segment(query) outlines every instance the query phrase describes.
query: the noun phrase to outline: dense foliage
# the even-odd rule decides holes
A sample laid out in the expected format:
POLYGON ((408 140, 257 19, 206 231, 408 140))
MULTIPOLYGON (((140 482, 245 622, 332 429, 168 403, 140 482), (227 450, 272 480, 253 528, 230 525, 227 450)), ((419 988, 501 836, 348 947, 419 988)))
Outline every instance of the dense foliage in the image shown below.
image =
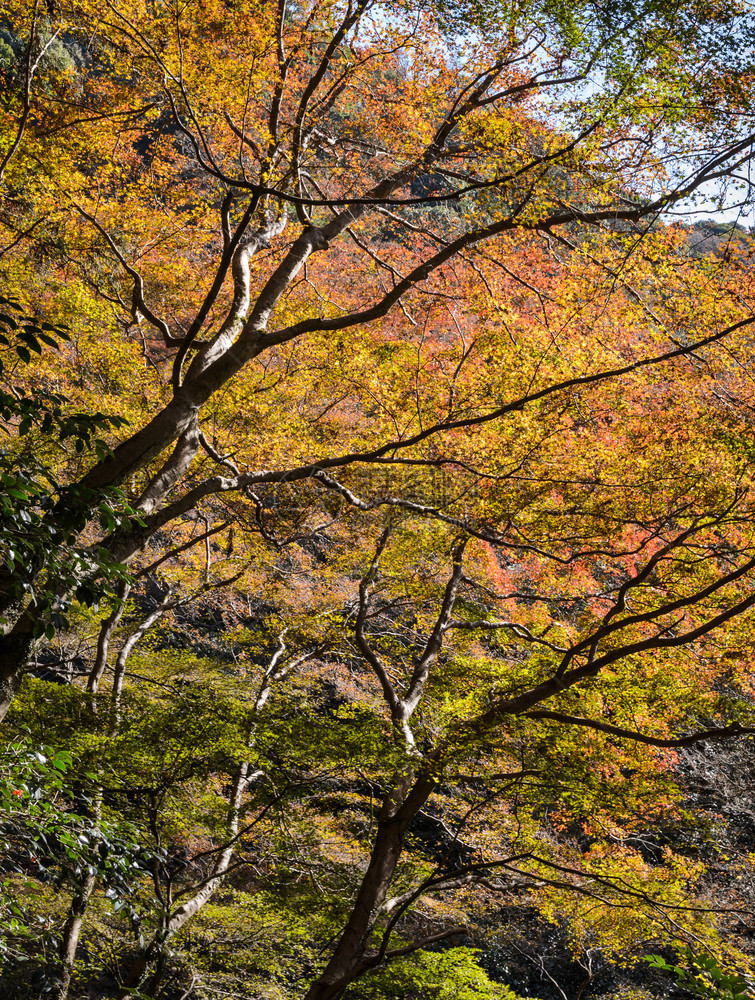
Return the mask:
POLYGON ((748 4, 725 0, 647 0, 643 3, 417 0, 12 2, 0 11, 0 427, 0 617, 0 700, 3 718, 0 991, 11 997, 380 998, 655 997, 679 988, 718 1000, 752 993, 755 827, 753 796, 755 545, 752 240, 743 224, 690 222, 692 210, 745 219, 751 203, 754 24, 748 4))

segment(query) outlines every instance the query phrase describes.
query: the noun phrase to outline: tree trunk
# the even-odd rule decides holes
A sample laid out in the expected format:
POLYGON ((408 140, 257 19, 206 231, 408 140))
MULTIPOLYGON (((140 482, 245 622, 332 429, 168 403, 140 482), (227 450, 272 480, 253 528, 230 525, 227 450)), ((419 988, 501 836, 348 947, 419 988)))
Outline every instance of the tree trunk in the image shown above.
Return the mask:
POLYGON ((88 904, 95 887, 98 875, 88 873, 75 893, 72 899, 62 938, 60 955, 61 959, 61 977, 57 1000, 66 1000, 72 976, 81 929, 88 904))
POLYGON ((402 780, 393 794, 384 801, 376 837, 368 866, 347 923, 329 962, 319 977, 313 982, 304 996, 304 1000, 329 1000, 337 995, 371 966, 365 959, 375 921, 393 880, 403 847, 404 836, 412 820, 427 800, 434 787, 433 781, 421 775, 409 789, 407 779, 402 780))
POLYGON ((145 994, 152 997, 165 970, 162 958, 164 945, 208 902, 222 881, 231 862, 236 845, 235 839, 238 833, 242 802, 248 781, 249 765, 243 762, 237 770, 231 792, 225 833, 227 840, 226 846, 219 852, 211 877, 187 900, 172 913, 164 925, 157 931, 152 940, 144 949, 127 975, 122 988, 117 995, 118 999, 126 997, 137 984, 146 970, 153 956, 157 956, 157 967, 145 994))
POLYGON ((4 719, 20 686, 23 676, 23 671, 30 657, 34 641, 31 632, 12 632, 0 640, 0 722, 4 719))
POLYGON ((114 609, 101 625, 98 637, 95 660, 88 678, 87 689, 91 694, 96 694, 107 665, 110 639, 122 616, 126 606, 126 601, 130 591, 130 585, 124 582, 118 587, 118 602, 114 609))
MULTIPOLYGON (((60 973, 60 983, 56 1000, 66 1000, 73 972, 80 934, 87 908, 98 879, 98 872, 88 870, 73 894, 62 936, 60 951, 61 968, 60 973)), ((102 790, 100 786, 96 793, 91 812, 93 824, 98 825, 101 817, 102 797, 102 790)), ((98 835, 91 846, 95 852, 99 841, 98 835)))

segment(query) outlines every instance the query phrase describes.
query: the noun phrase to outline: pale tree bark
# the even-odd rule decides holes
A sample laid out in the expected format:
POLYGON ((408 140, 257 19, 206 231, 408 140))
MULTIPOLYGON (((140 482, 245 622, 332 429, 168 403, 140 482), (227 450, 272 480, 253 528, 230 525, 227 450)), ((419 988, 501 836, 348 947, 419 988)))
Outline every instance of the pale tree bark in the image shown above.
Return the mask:
POLYGON ((22 105, 22 112, 17 125, 15 135, 10 144, 3 154, 0 160, 0 183, 2 183, 8 165, 21 146, 32 111, 32 92, 34 76, 38 69, 43 59, 60 34, 60 28, 53 32, 44 44, 40 44, 39 36, 39 14, 40 0, 36 0, 31 19, 29 40, 25 54, 22 105))
POLYGON ((404 772, 395 775, 391 789, 384 797, 378 816, 376 834, 371 848, 369 862, 355 899, 347 922, 326 966, 307 991, 303 1000, 330 1000, 374 965, 377 955, 369 954, 371 939, 380 916, 386 912, 385 904, 403 849, 405 835, 412 821, 425 804, 437 785, 418 753, 409 723, 421 700, 430 671, 440 651, 462 580, 465 539, 458 540, 453 547, 452 558, 453 568, 447 583, 436 620, 409 676, 405 694, 399 692, 366 632, 371 590, 378 580, 381 559, 391 538, 390 522, 380 536, 368 568, 359 585, 359 607, 355 623, 355 636, 358 649, 378 679, 394 728, 395 738, 405 749, 407 760, 404 772))
POLYGON ((98 636, 95 659, 87 680, 87 689, 91 694, 96 694, 107 666, 110 642, 112 635, 120 621, 126 606, 126 602, 131 586, 123 583, 118 589, 118 601, 114 609, 101 625, 98 636))
MULTIPOLYGON (((81 932, 89 903, 98 881, 98 872, 88 869, 73 894, 69 907, 61 938, 59 984, 57 990, 56 1000, 66 1000, 69 992, 81 932)), ((95 830, 101 818, 102 792, 101 788, 96 791, 91 817, 95 830)), ((97 841, 94 837, 90 845, 92 850, 96 850, 97 841)))
POLYGON ((191 897, 175 909, 172 913, 168 913, 149 944, 141 953, 125 978, 117 996, 119 1000, 129 995, 138 984, 152 960, 157 960, 157 966, 149 983, 142 991, 144 996, 154 996, 163 974, 162 952, 169 939, 175 935, 190 919, 198 913, 220 885, 233 857, 235 850, 244 795, 249 781, 249 765, 245 762, 240 764, 234 777, 230 794, 225 831, 226 844, 218 853, 211 875, 191 897))
POLYGON ((63 929, 60 953, 61 963, 60 977, 57 996, 57 1000, 66 1000, 69 992, 81 930, 89 903, 98 880, 96 873, 88 872, 75 893, 70 904, 67 918, 63 929))
MULTIPOLYGON (((217 851, 211 874, 191 890, 188 898, 171 910, 169 893, 167 907, 152 939, 143 950, 124 979, 118 998, 126 997, 140 982, 152 961, 156 966, 148 984, 143 991, 145 996, 154 996, 164 973, 163 954, 166 945, 210 900, 227 875, 242 835, 241 818, 246 794, 253 783, 262 777, 262 772, 252 772, 250 762, 241 762, 234 776, 229 796, 223 844, 217 851)), ((263 674, 252 708, 248 742, 253 740, 259 713, 267 703, 274 686, 307 661, 325 652, 325 646, 319 646, 296 656, 286 655, 285 630, 278 638, 278 644, 263 674)))
MULTIPOLYGON (((89 903, 99 880, 98 872, 88 867, 72 897, 62 935, 60 950, 60 976, 56 1000, 67 1000, 81 932, 89 903)), ((117 658, 113 685, 110 695, 110 718, 108 730, 111 737, 118 733, 123 684, 128 658, 135 647, 159 618, 178 603, 168 596, 123 643, 117 658)), ((106 669, 110 638, 123 613, 129 590, 128 584, 120 588, 118 605, 103 624, 99 635, 94 665, 89 677, 89 690, 95 693, 106 669)), ((101 818, 103 789, 100 785, 95 791, 91 816, 93 829, 96 830, 101 818)), ((97 838, 94 834, 89 848, 94 852, 97 847, 97 838)))

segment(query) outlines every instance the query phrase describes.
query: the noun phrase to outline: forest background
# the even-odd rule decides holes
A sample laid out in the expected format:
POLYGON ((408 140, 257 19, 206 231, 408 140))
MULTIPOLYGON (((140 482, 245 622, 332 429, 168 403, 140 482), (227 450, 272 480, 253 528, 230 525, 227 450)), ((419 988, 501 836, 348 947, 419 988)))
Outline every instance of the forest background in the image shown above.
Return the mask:
POLYGON ((755 885, 753 622, 755 554, 752 239, 743 225, 685 222, 696 209, 750 218, 755 24, 749 3, 718 0, 623 2, 376 0, 103 0, 99 2, 4 2, 0 16, 0 360, 2 823, 0 994, 10 997, 314 998, 650 998, 681 990, 719 1000, 752 994, 755 885))

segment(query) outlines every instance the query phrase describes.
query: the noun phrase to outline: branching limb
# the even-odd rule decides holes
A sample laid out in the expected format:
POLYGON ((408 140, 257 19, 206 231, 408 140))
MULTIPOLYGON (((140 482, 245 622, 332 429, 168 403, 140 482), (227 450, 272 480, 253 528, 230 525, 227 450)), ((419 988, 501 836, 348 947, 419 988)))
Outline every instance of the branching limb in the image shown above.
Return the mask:
POLYGON ((536 635, 523 625, 517 622, 484 620, 473 621, 453 620, 449 622, 447 628, 452 629, 474 631, 490 631, 505 630, 510 631, 519 638, 529 643, 540 645, 555 652, 566 653, 568 649, 549 642, 541 636, 536 635))
POLYGON ((462 537, 455 542, 452 551, 453 570, 446 586, 440 610, 432 631, 414 669, 408 689, 403 699, 403 710, 407 721, 415 711, 422 697, 429 672, 441 649, 444 635, 447 630, 457 597, 463 574, 463 556, 470 538, 462 537))
POLYGON ((205 541, 214 535, 226 529, 231 525, 231 521, 224 521, 219 524, 207 529, 206 531, 192 537, 186 542, 172 548, 158 559, 144 567, 134 574, 134 579, 139 579, 147 576, 155 571, 162 564, 188 550, 196 545, 205 541))
POLYGON ((391 527, 389 523, 384 529, 379 539, 369 568, 359 584, 359 606, 355 626, 355 633, 357 645, 360 651, 380 682, 393 722, 400 727, 408 744, 413 747, 414 742, 412 733, 404 724, 402 713, 403 706, 385 667, 382 661, 370 644, 365 633, 365 625, 370 603, 369 591, 377 575, 380 559, 384 551, 391 533, 391 527))
POLYGON ((216 462, 220 465, 224 465, 232 471, 236 476, 241 474, 239 468, 230 459, 230 455, 223 456, 219 454, 215 448, 210 444, 205 435, 200 428, 199 435, 200 444, 204 451, 216 462))
POLYGON ((679 748, 693 745, 700 742, 716 739, 726 739, 740 736, 755 735, 755 728, 742 726, 738 721, 723 727, 718 727, 699 731, 683 737, 669 738, 655 737, 597 720, 583 718, 552 710, 539 709, 524 713, 519 717, 551 721, 588 728, 616 737, 651 746, 663 748, 679 748))
POLYGON ((96 218, 79 205, 74 203, 75 208, 100 234, 104 238, 112 252, 123 268, 133 281, 133 286, 131 312, 135 320, 142 314, 158 332, 166 346, 180 345, 181 340, 173 336, 167 323, 156 315, 147 304, 144 298, 144 285, 142 276, 134 267, 130 265, 109 234, 96 218))
POLYGON ((122 616, 126 606, 126 601, 131 588, 129 583, 121 583, 118 588, 118 601, 114 609, 101 625, 98 637, 95 659, 88 676, 87 689, 91 694, 96 694, 98 687, 107 665, 110 639, 122 616))
POLYGON ((360 967, 359 974, 375 966, 391 960, 409 955, 432 944, 445 940, 451 937, 467 934, 469 929, 463 925, 459 925, 427 936, 405 946, 367 957, 360 967))
POLYGON ((60 29, 56 30, 42 47, 35 58, 34 54, 38 40, 38 15, 40 0, 35 0, 30 29, 30 36, 26 51, 24 74, 22 106, 22 113, 16 129, 16 133, 9 147, 0 161, 0 184, 3 180, 6 168, 19 148, 23 139, 31 112, 31 99, 33 78, 43 58, 60 33, 60 29))
POLYGON ((196 416, 177 440, 174 450, 159 472, 151 479, 136 503, 136 509, 145 514, 151 514, 173 486, 181 479, 192 463, 200 447, 200 430, 196 416))

